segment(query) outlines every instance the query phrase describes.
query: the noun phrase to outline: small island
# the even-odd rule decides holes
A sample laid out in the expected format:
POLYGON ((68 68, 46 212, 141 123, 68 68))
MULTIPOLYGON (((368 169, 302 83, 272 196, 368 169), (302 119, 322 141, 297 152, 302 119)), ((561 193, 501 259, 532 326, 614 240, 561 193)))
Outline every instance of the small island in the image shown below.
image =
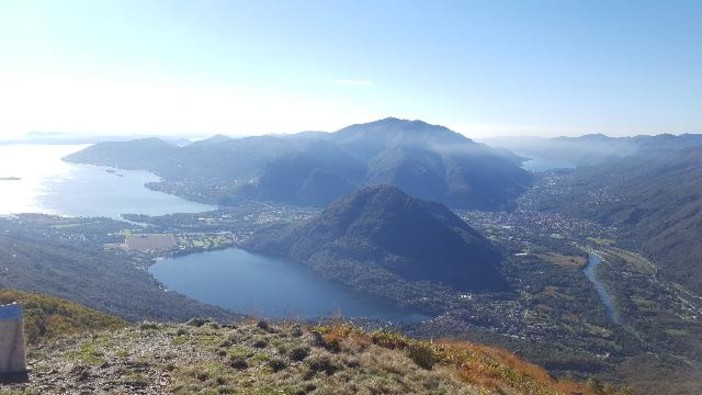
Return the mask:
POLYGON ((22 179, 20 177, 16 177, 13 176, 9 177, 0 177, 0 181, 18 181, 22 179))
POLYGON ((123 177, 125 176, 121 173, 118 173, 116 169, 106 169, 105 172, 111 174, 112 174, 119 177, 123 177))

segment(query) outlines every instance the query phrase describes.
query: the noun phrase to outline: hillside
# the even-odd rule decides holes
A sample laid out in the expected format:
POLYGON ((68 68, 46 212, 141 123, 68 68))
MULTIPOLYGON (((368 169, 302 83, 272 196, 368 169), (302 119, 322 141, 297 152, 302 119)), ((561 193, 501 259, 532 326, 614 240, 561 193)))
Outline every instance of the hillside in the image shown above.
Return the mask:
POLYGON ((198 315, 212 316, 221 319, 233 319, 235 314, 219 308, 202 304, 178 294, 164 291, 163 286, 123 256, 104 249, 104 244, 93 242, 93 238, 108 237, 112 240, 123 240, 119 235, 107 236, 100 233, 115 232, 122 227, 123 223, 102 219, 64 219, 38 215, 26 215, 13 219, 0 218, 0 287, 32 292, 48 293, 133 321, 152 319, 183 321, 198 315))
MULTIPOLYGON (((507 284, 499 273, 500 255, 487 239, 442 205, 413 198, 396 188, 388 186, 366 187, 334 202, 320 214, 304 223, 258 233, 247 243, 248 248, 259 252, 284 256, 306 264, 324 276, 359 289, 387 297, 394 284, 410 287, 426 281, 443 284, 457 291, 498 291, 507 289, 507 284)), ((392 295, 397 299, 405 299, 398 295, 392 295)))
POLYGON ((562 176, 558 184, 558 192, 542 199, 540 208, 562 210, 571 215, 594 219, 601 223, 617 227, 625 243, 635 249, 643 252, 658 265, 663 278, 683 284, 696 292, 702 292, 702 246, 699 242, 702 238, 702 145, 668 155, 654 156, 640 154, 618 161, 580 169, 562 176))
POLYGON ((10 289, 1 289, 0 294, 0 304, 9 304, 15 302, 22 303, 24 310, 24 316, 25 338, 28 344, 34 345, 40 342, 72 334, 91 332, 98 330, 114 330, 125 327, 128 323, 118 318, 71 302, 67 300, 44 294, 23 292, 10 289))
POLYGON ((162 394, 433 394, 581 394, 586 395, 615 393, 593 382, 592 387, 551 378, 543 369, 525 362, 506 351, 465 342, 438 341, 434 342, 414 340, 388 332, 368 333, 343 324, 327 326, 274 325, 263 322, 221 326, 202 320, 193 320, 187 325, 148 323, 115 331, 95 332, 90 336, 72 336, 29 350, 28 363, 32 371, 29 383, 2 386, 0 394, 72 393, 110 394, 117 393, 162 394))
POLYGON ((151 187, 195 200, 228 205, 241 199, 249 199, 318 206, 324 206, 340 196, 365 186, 379 184, 394 185, 417 197, 438 201, 455 208, 475 208, 492 210, 507 207, 532 183, 532 176, 517 165, 514 154, 478 144, 463 136, 444 127, 423 122, 388 118, 378 121, 350 126, 333 133, 318 133, 306 132, 290 135, 248 137, 235 139, 224 136, 215 136, 180 148, 154 139, 135 140, 127 143, 100 143, 65 158, 66 161, 112 166, 129 169, 138 168, 153 171, 164 179, 151 187))

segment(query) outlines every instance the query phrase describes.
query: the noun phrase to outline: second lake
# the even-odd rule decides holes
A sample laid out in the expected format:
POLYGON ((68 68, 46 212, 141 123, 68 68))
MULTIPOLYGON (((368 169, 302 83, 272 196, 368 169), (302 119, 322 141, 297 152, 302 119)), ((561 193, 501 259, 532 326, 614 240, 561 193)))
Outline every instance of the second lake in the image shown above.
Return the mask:
POLYGON ((226 308, 236 312, 266 318, 309 318, 326 317, 339 314, 345 317, 361 317, 398 322, 419 322, 430 317, 397 307, 383 301, 354 293, 346 288, 323 279, 300 264, 254 254, 240 249, 226 249, 161 260, 150 267, 149 271, 170 289, 202 302, 226 308))

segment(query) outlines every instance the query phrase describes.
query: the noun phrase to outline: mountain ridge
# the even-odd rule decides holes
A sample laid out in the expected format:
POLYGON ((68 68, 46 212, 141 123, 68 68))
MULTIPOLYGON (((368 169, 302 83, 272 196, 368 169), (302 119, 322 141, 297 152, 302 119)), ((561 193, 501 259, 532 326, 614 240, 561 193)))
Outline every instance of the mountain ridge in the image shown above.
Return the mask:
POLYGON ((292 135, 274 135, 242 138, 214 137, 171 150, 164 146, 158 147, 151 141, 149 147, 137 149, 145 140, 133 141, 130 145, 98 144, 66 157, 66 161, 150 170, 163 178, 158 189, 195 200, 226 205, 244 199, 321 206, 352 190, 379 183, 391 184, 423 199, 436 200, 455 208, 474 208, 491 210, 508 207, 533 181, 532 176, 517 165, 513 156, 474 141, 447 128, 417 120, 411 121, 394 118, 387 118, 374 122, 352 125, 332 133, 303 133, 292 135), (280 192, 279 184, 286 185, 284 193, 280 192))

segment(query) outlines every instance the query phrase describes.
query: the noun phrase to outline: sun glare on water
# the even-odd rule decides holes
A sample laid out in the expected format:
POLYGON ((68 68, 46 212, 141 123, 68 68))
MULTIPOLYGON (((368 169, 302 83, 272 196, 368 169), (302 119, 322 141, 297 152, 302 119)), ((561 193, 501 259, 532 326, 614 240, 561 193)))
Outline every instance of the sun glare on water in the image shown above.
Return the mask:
POLYGON ((19 213, 32 213, 36 212, 53 213, 41 205, 39 198, 46 193, 45 188, 47 181, 69 178, 71 174, 71 166, 61 160, 62 157, 82 149, 86 145, 57 145, 53 146, 33 145, 0 145, 0 214, 5 215, 19 213))

